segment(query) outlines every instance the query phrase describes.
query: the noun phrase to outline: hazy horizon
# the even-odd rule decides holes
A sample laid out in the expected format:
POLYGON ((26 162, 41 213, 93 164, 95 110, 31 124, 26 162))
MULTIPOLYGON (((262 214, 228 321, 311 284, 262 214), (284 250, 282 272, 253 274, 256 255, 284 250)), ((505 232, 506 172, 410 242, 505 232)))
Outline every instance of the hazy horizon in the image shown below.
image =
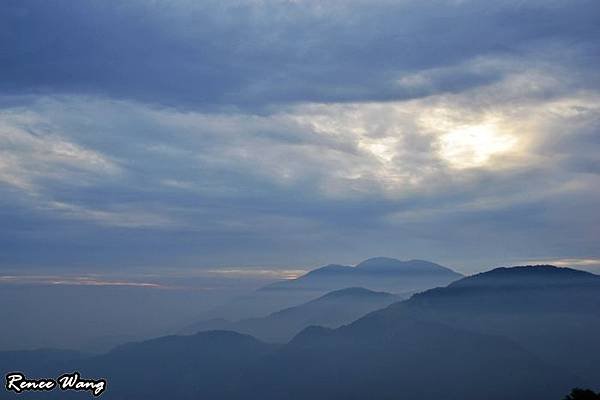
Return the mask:
MULTIPOLYGON (((0 351, 46 348, 84 349, 102 345, 103 340, 117 344, 175 333, 191 323, 209 319, 220 314, 219 308, 246 296, 271 283, 297 278, 323 265, 300 269, 231 267, 191 269, 137 268, 123 271, 89 270, 83 273, 76 268, 53 270, 54 274, 48 274, 48 268, 31 271, 14 271, 0 274, 0 301, 4 306, 0 313, 0 320, 9 321, 0 337, 0 351), (69 316, 78 316, 73 321, 69 316)), ((570 267, 595 273, 600 272, 592 262, 578 265, 569 260, 554 263, 561 267, 570 267)), ((465 275, 470 275, 509 265, 499 265, 468 272, 441 264, 465 275)), ((271 299, 273 311, 285 308, 280 299, 271 299)), ((537 264, 548 264, 548 260, 536 260, 516 265, 537 264)), ((304 300, 293 300, 290 305, 300 305, 304 300)), ((252 316, 265 316, 267 312, 255 312, 252 316)), ((370 288, 368 281, 363 281, 359 286, 370 288)), ((316 299, 316 293, 306 299, 316 299)), ((393 294, 401 291, 387 290, 393 294)), ((228 317, 232 321, 240 319, 228 317)))

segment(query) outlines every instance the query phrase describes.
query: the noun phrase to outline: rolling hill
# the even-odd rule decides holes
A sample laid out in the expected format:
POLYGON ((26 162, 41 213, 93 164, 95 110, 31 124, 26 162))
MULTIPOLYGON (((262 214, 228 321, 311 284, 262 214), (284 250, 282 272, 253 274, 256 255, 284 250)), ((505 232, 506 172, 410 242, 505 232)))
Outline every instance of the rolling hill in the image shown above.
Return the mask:
POLYGON ((281 310, 262 318, 254 318, 233 322, 221 319, 203 321, 189 326, 180 333, 186 334, 217 329, 225 329, 247 334, 268 342, 283 343, 288 341, 303 329, 311 325, 316 325, 333 328, 349 323, 370 312, 387 306, 401 298, 388 293, 371 291, 363 288, 349 288, 335 291, 301 305, 281 310))

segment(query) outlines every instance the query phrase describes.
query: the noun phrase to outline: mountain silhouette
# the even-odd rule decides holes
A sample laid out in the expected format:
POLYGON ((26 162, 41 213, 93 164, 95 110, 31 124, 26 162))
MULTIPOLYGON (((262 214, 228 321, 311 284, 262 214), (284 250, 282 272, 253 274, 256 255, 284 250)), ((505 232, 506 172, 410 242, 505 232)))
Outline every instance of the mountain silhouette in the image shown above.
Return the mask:
POLYGON ((600 342, 597 338, 600 334, 600 276, 573 269, 542 265, 496 269, 457 281, 444 288, 437 288, 413 296, 410 300, 392 305, 386 312, 395 318, 404 315, 416 315, 420 318, 439 322, 463 329, 506 337, 528 349, 553 365, 568 366, 570 371, 586 380, 586 385, 598 388, 600 384, 600 375, 597 367, 600 363, 600 342))
MULTIPOLYGON (((259 377, 268 376, 275 383, 274 393, 295 393, 287 398, 331 398, 356 399, 374 396, 379 399, 408 398, 431 399, 487 399, 518 398, 537 399, 558 398, 572 386, 598 386, 599 342, 600 277, 581 271, 550 266, 524 266, 498 269, 456 281, 444 288, 437 288, 415 295, 410 299, 371 313, 346 326, 333 330, 320 327, 308 327, 277 353, 272 362, 246 382, 252 382, 252 392, 266 384, 259 377), (301 375, 280 372, 285 365, 294 365, 301 375), (308 387, 304 382, 319 382, 308 387)), ((268 391, 260 394, 261 398, 272 399, 268 391)))
POLYGON ((286 342, 303 329, 311 325, 317 325, 334 328, 353 321, 369 312, 385 307, 398 300, 397 296, 383 292, 376 292, 362 288, 348 288, 334 291, 301 305, 284 309, 271 314, 267 317, 246 319, 236 322, 232 322, 222 319, 216 319, 200 322, 187 327, 181 333, 194 333, 200 331, 219 329, 225 329, 248 334, 265 341, 280 343, 286 342))
MULTIPOLYGON (((534 400, 560 399, 574 387, 587 387, 598 391, 599 334, 600 276, 546 265, 497 269, 462 279, 443 288, 432 289, 368 314, 349 324, 333 329, 320 326, 309 326, 284 345, 267 344, 248 335, 226 331, 203 332, 189 336, 171 336, 120 346, 105 355, 74 359, 67 365, 64 359, 59 367, 77 369, 89 376, 104 377, 110 382, 103 398, 116 399, 210 398, 248 400, 364 399, 477 400, 525 399, 534 400)), ((328 294, 328 300, 350 296, 372 295, 361 288, 328 294)))
POLYGON ((407 298, 412 293, 440 286, 444 286, 464 276, 450 269, 431 262, 419 260, 401 261, 396 259, 383 257, 374 257, 366 260, 354 266, 348 266, 332 264, 315 269, 295 279, 276 282, 265 286, 250 294, 239 298, 229 303, 214 309, 204 319, 222 318, 232 320, 237 320, 251 317, 264 316, 281 309, 298 305, 323 295, 329 292, 350 287, 362 287, 370 290, 387 292, 407 298))
POLYGON ((41 376, 47 374, 48 370, 59 370, 63 365, 69 367, 80 363, 90 357, 90 354, 85 354, 77 351, 53 349, 38 349, 35 350, 4 351, 0 352, 0 372, 5 374, 9 372, 20 371, 25 371, 29 374, 41 376))
POLYGON ((543 400, 564 392, 573 381, 560 370, 546 363, 525 349, 502 337, 481 334, 452 328, 446 325, 410 318, 403 318, 392 321, 377 312, 350 325, 334 330, 318 327, 308 328, 272 356, 267 363, 249 373, 240 392, 252 393, 260 399, 362 399, 366 398, 387 399, 409 398, 429 400, 442 399, 468 400, 522 398, 543 400))
POLYGON ((422 290, 441 285, 445 285, 463 276, 450 269, 431 262, 420 260, 401 261, 396 259, 383 257, 376 257, 365 260, 354 267, 339 265, 328 265, 314 270, 296 279, 275 283, 262 288, 261 291, 276 290, 335 290, 341 287, 362 286, 374 290, 379 290, 397 293, 422 290))
POLYGON ((598 284, 600 276, 584 271, 568 268, 561 268, 550 265, 527 265, 529 266, 502 267, 468 277, 455 282, 448 286, 452 288, 459 287, 475 286, 482 287, 511 287, 515 288, 522 287, 533 288, 558 286, 562 287, 571 286, 579 286, 589 284, 594 285, 598 284))
POLYGON ((82 370, 88 374, 108 377, 110 388, 105 394, 107 398, 146 399, 193 399, 201 398, 212 399, 227 398, 238 394, 232 391, 238 387, 244 372, 255 368, 265 355, 273 351, 276 347, 261 342, 250 336, 228 331, 210 331, 188 336, 169 336, 138 343, 132 343, 120 346, 105 355, 90 359, 82 370))

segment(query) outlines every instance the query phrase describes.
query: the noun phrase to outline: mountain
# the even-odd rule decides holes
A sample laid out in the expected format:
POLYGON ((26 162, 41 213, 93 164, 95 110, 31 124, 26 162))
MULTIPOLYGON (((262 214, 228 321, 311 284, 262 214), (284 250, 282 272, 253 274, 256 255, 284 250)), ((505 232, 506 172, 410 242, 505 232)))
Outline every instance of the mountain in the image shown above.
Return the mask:
MULTIPOLYGON (((573 382, 556 369, 545 364, 524 350, 505 339, 452 329, 444 325, 403 318, 392 325, 383 318, 371 315, 355 326, 334 330, 318 327, 307 328, 290 343, 280 347, 263 343, 249 336, 227 331, 202 332, 191 336, 171 336, 120 346, 105 355, 59 363, 57 367, 31 373, 32 369, 24 367, 22 371, 28 376, 57 376, 66 371, 80 371, 82 377, 107 379, 107 387, 102 399, 155 400, 169 398, 181 400, 204 398, 229 400, 322 399, 392 399, 403 398, 465 400, 520 398, 544 400, 557 393, 566 393, 573 382)), ((54 391, 47 394, 35 393, 30 398, 65 398, 65 392, 54 391)), ((90 393, 69 393, 75 398, 88 398, 90 393)))
POLYGON ((252 393, 254 399, 351 399, 356 400, 370 398, 381 400, 406 399, 435 400, 523 399, 542 400, 557 398, 578 381, 562 371, 544 362, 525 349, 504 338, 451 328, 447 325, 407 318, 391 321, 381 314, 375 313, 348 326, 333 330, 322 328, 309 328, 296 337, 291 343, 273 354, 268 360, 248 373, 238 393, 252 393))
POLYGON ((39 349, 35 350, 4 351, 0 352, 0 373, 5 374, 9 372, 24 370, 31 374, 37 375, 44 374, 49 369, 59 368, 63 365, 70 365, 73 363, 79 363, 88 358, 90 354, 85 354, 80 352, 68 350, 46 349, 39 349))
POLYGON ((106 377, 109 389, 101 396, 107 399, 164 399, 217 398, 227 400, 252 400, 361 399, 480 400, 522 399, 533 400, 561 399, 573 386, 598 388, 600 314, 600 277, 579 271, 549 266, 525 266, 498 269, 462 279, 443 288, 432 289, 368 314, 349 324, 335 329, 312 326, 305 329, 285 345, 270 345, 246 335, 224 331, 203 332, 190 336, 171 336, 118 347, 105 355, 73 360, 69 367, 92 377, 106 377))
POLYGON ((573 269, 542 265, 500 268, 457 281, 444 288, 439 288, 415 295, 408 301, 396 304, 386 311, 397 318, 401 315, 417 315, 421 318, 432 320, 463 329, 506 337, 526 348, 553 365, 569 366, 569 370, 586 380, 588 386, 600 388, 600 339, 600 276, 573 269))
POLYGON ((354 267, 338 265, 328 265, 314 270, 296 279, 274 283, 259 290, 263 291, 282 290, 335 290, 343 287, 362 286, 371 289, 399 293, 423 290, 438 286, 443 286, 463 276, 450 269, 431 262, 420 260, 401 261, 396 259, 383 257, 377 257, 363 261, 354 267))
POLYGON ((244 372, 255 368, 265 355, 273 351, 276 347, 261 342, 250 336, 227 331, 211 331, 189 336, 169 336, 138 343, 132 343, 118 347, 105 355, 90 359, 84 370, 88 375, 107 376, 109 388, 105 394, 107 398, 148 399, 194 399, 203 398, 210 399, 227 398, 233 395, 233 390, 237 388, 244 372))
MULTIPOLYGON (((35 379, 48 378, 55 379, 65 373, 70 373, 79 369, 88 363, 91 356, 90 354, 69 350, 47 349, 38 349, 36 350, 0 351, 0 374, 4 377, 10 373, 19 372, 23 374, 29 379, 35 379)), ((79 398, 90 397, 90 393, 78 393, 73 397, 66 396, 60 391, 45 392, 35 391, 28 393, 17 393, 3 389, 2 399, 50 399, 79 398)))
POLYGON ((376 292, 366 289, 357 287, 334 291, 301 305, 289 308, 273 313, 266 317, 246 319, 234 323, 223 319, 215 319, 194 324, 188 327, 180 333, 186 334, 215 329, 225 329, 247 334, 268 342, 282 343, 288 341, 303 329, 311 325, 316 325, 333 328, 349 323, 370 312, 387 306, 396 301, 401 300, 398 296, 382 292, 376 292))
POLYGON ((434 289, 415 295, 410 299, 371 313, 349 325, 333 330, 311 326, 299 334, 250 377, 244 380, 249 386, 243 389, 265 399, 285 398, 338 399, 376 398, 381 399, 407 398, 430 399, 537 399, 560 398, 571 386, 599 387, 600 343, 600 277, 581 271, 550 266, 523 266, 497 269, 460 280, 445 287, 434 289), (268 390, 260 391, 268 382, 272 382, 268 390), (285 373, 291 369, 299 372, 294 374, 285 373))
POLYGON ((325 293, 350 287, 362 287, 375 291, 383 291, 407 297, 412 293, 440 286, 444 286, 464 276, 450 269, 431 262, 419 260, 401 261, 393 258, 377 257, 363 261, 355 266, 348 266, 332 264, 315 269, 295 279, 277 282, 266 286, 246 296, 241 297, 212 311, 204 319, 222 318, 233 320, 267 315, 277 310, 298 305, 321 296, 325 293))
MULTIPOLYGON (((11 371, 21 371, 29 378, 55 378, 67 372, 78 371, 83 379, 106 379, 106 389, 99 398, 105 399, 156 400, 169 398, 180 400, 241 398, 237 391, 246 371, 253 370, 263 360, 264 356, 276 350, 276 346, 263 343, 250 336, 227 331, 211 331, 188 336, 167 336, 142 342, 121 345, 103 355, 82 357, 67 352, 44 350, 25 352, 0 352, 0 364, 3 373, 11 371)), ((88 399, 93 397, 90 392, 67 392, 56 389, 48 392, 21 393, 5 392, 6 398, 45 399, 88 399)))
POLYGON ((527 266, 503 267, 462 279, 448 286, 451 288, 464 287, 489 287, 524 288, 529 289, 533 288, 558 287, 577 287, 590 285, 597 286, 600 276, 584 271, 568 268, 561 268, 550 265, 529 265, 527 266))

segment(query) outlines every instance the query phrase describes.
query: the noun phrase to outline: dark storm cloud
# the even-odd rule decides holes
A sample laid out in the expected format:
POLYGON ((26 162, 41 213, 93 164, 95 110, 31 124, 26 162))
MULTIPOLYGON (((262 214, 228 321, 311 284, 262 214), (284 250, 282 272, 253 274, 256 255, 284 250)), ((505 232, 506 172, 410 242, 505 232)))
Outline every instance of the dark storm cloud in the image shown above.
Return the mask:
POLYGON ((427 87, 404 87, 396 82, 405 75, 423 70, 458 65, 474 57, 493 54, 528 57, 535 48, 551 42, 582 50, 590 61, 597 61, 600 7, 594 0, 562 1, 497 1, 366 2, 356 1, 310 2, 264 1, 152 2, 138 1, 120 2, 55 0, 49 1, 3 1, 0 12, 1 86, 5 92, 62 93, 75 92, 96 93, 178 106, 197 107, 233 106, 254 108, 290 102, 314 101, 318 102, 388 100, 418 97, 442 91, 454 92, 499 79, 501 73, 492 69, 441 74, 427 87))

